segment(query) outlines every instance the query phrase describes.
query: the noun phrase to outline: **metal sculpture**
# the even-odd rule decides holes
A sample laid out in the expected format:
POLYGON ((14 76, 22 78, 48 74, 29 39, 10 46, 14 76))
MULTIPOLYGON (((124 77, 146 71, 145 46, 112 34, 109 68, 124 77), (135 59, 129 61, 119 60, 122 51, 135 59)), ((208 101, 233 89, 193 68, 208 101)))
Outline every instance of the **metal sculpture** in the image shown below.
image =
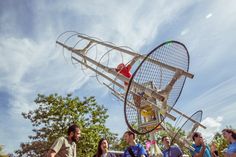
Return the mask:
POLYGON ((175 105, 182 91, 186 78, 193 78, 193 74, 189 73, 189 54, 185 45, 177 41, 170 41, 162 43, 147 54, 141 54, 125 46, 117 46, 110 42, 105 42, 99 39, 72 31, 68 31, 60 35, 57 40, 56 43, 63 47, 63 53, 65 48, 70 51, 73 63, 79 63, 84 73, 88 69, 93 71, 98 82, 107 87, 116 98, 124 103, 124 113, 126 123, 130 130, 138 134, 146 134, 159 129, 164 129, 170 132, 165 125, 166 118, 175 121, 176 117, 171 113, 174 112, 195 124, 204 128, 206 128, 200 124, 200 121, 188 116, 174 108, 175 105))

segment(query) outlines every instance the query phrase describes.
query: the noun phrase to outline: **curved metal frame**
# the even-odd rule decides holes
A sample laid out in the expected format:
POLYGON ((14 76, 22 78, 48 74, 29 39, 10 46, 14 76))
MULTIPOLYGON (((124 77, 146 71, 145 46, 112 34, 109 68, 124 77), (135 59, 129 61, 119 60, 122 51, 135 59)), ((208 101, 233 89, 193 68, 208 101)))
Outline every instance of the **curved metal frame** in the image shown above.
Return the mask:
MULTIPOLYGON (((127 102, 129 91, 131 87, 131 85, 133 81, 136 74, 141 67, 144 63, 144 62, 150 58, 148 57, 158 49, 164 45, 167 44, 172 43, 176 43, 181 45, 186 50, 187 54, 188 61, 187 72, 189 69, 189 54, 187 49, 184 44, 181 43, 177 41, 167 41, 169 42, 165 42, 161 44, 152 50, 142 61, 135 71, 133 75, 130 79, 130 80, 125 97, 124 106, 124 111, 125 119, 126 123, 130 130, 138 134, 145 134, 150 132, 154 130, 163 122, 166 117, 166 115, 164 115, 160 122, 153 128, 145 132, 140 132, 133 128, 129 123, 127 119, 127 113, 126 115, 127 105, 128 105, 127 102)), ((184 86, 186 78, 186 76, 184 76, 183 84, 182 85, 181 90, 180 90, 178 95, 174 103, 171 107, 169 111, 171 111, 174 106, 179 98, 184 86)))

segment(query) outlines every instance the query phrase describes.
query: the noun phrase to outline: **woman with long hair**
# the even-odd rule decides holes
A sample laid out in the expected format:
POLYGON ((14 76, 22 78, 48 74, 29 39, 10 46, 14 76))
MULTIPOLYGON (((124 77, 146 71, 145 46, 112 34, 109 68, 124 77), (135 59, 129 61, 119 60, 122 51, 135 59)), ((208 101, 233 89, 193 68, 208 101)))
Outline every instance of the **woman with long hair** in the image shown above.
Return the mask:
POLYGON ((236 157, 236 134, 235 130, 231 129, 223 129, 222 132, 223 136, 229 143, 228 147, 224 155, 224 156, 229 157, 236 157))
POLYGON ((101 138, 103 139, 100 139, 98 145, 96 155, 95 153, 94 157, 116 157, 115 154, 114 154, 110 152, 108 152, 109 147, 108 146, 108 142, 105 138, 101 138))

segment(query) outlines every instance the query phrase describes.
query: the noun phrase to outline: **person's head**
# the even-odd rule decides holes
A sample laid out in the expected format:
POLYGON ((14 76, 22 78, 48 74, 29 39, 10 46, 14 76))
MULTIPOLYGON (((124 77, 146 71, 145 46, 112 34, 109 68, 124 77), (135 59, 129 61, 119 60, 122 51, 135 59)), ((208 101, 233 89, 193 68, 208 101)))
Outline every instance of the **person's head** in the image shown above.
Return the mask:
POLYGON ((203 139, 202 134, 198 132, 194 132, 192 136, 192 139, 196 145, 201 145, 203 141, 203 139))
POLYGON ((124 67, 125 69, 125 65, 126 64, 122 63, 118 65, 116 69, 118 70, 116 71, 119 71, 123 69, 124 67))
POLYGON ((73 142, 77 142, 79 139, 81 135, 81 132, 78 126, 74 124, 75 125, 72 125, 69 127, 67 132, 68 134, 69 140, 70 138, 73 142))
POLYGON ((162 142, 165 147, 165 148, 169 148, 170 146, 170 138, 167 136, 163 136, 162 138, 162 142))
POLYGON ((223 136, 227 141, 232 142, 236 140, 236 132, 234 130, 230 129, 223 129, 222 132, 223 136))
POLYGON ((135 137, 135 133, 134 133, 131 131, 127 131, 125 132, 123 137, 126 142, 126 143, 131 144, 133 141, 134 143, 135 137))
POLYGON ((104 151, 104 153, 108 151, 108 142, 105 138, 101 138, 98 143, 97 152, 96 156, 100 157, 103 153, 104 151))

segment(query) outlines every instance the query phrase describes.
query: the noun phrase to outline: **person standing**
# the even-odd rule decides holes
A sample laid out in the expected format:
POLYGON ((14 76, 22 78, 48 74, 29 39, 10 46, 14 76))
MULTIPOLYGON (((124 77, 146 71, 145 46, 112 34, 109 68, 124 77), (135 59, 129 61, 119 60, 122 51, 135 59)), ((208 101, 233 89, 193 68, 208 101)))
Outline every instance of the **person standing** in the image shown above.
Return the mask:
POLYGON ((103 138, 99 140, 97 151, 95 155, 93 156, 96 157, 116 157, 115 154, 114 154, 110 152, 108 152, 108 147, 109 149, 108 144, 108 143, 106 139, 104 138, 103 138))
POLYGON ((232 129, 223 129, 222 131, 223 137, 231 144, 229 144, 227 149, 225 153, 224 154, 225 157, 236 157, 236 132, 232 129))
POLYGON ((170 140, 168 136, 163 136, 162 138, 162 142, 165 148, 165 150, 161 153, 163 153, 163 157, 182 157, 183 153, 181 149, 176 145, 170 145, 170 140))
POLYGON ((124 134, 124 138, 125 142, 129 145, 125 150, 123 156, 124 157, 147 157, 147 153, 143 146, 141 144, 137 144, 135 140, 135 134, 131 131, 126 131, 124 134))
POLYGON ((194 142, 194 144, 192 145, 194 149, 194 151, 190 150, 192 157, 211 157, 211 153, 210 149, 206 144, 204 141, 204 140, 201 133, 197 132, 194 132, 192 136, 192 138, 194 142))
POLYGON ((81 132, 78 126, 74 124, 69 127, 67 133, 68 133, 67 137, 61 137, 57 139, 51 147, 47 154, 47 157, 76 157, 76 143, 79 139, 81 134, 81 132))

